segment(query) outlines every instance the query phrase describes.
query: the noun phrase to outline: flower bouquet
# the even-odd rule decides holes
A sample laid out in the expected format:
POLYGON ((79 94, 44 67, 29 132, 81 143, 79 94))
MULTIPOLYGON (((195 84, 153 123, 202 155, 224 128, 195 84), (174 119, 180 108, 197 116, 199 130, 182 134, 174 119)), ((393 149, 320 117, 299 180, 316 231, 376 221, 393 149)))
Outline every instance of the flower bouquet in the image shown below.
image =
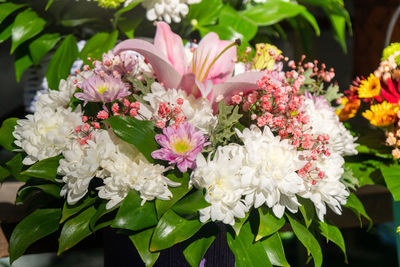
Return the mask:
POLYGON ((198 43, 188 43, 184 46, 180 37, 172 32, 167 24, 159 21, 153 44, 139 39, 124 40, 99 60, 93 59, 74 75, 60 82, 59 89, 40 94, 35 105, 36 112, 25 119, 7 119, 1 129, 3 147, 20 152, 2 169, 27 183, 19 190, 17 200, 31 205, 35 210, 17 225, 10 239, 10 258, 12 262, 23 254, 32 243, 59 230, 59 255, 91 234, 105 227, 118 229, 130 238, 147 267, 155 263, 161 251, 183 242, 183 254, 191 266, 198 266, 218 232, 217 223, 226 229, 228 245, 234 254, 237 266, 288 266, 279 231, 287 223, 312 257, 316 266, 322 266, 322 253, 317 239, 322 235, 339 246, 346 256, 344 241, 339 229, 324 219, 328 208, 339 215, 345 205, 359 214, 366 215, 361 203, 350 190, 358 183, 344 167, 344 156, 357 154, 355 139, 339 120, 330 104, 338 98, 338 87, 331 83, 334 72, 318 62, 288 61, 275 46, 260 43, 255 51, 249 47, 239 56, 236 49, 240 42, 223 41, 214 33, 209 33, 198 43), (46 201, 35 201, 43 195, 46 201))
POLYGON ((341 120, 349 120, 349 124, 359 136, 359 145, 358 150, 361 156, 357 159, 350 159, 347 166, 359 177, 361 185, 368 184, 383 184, 387 186, 396 201, 400 200, 399 180, 398 177, 400 170, 398 163, 400 156, 400 143, 399 139, 400 135, 400 124, 399 120, 400 116, 399 108, 400 94, 400 85, 399 81, 400 75, 400 43, 393 43, 384 49, 381 61, 378 68, 366 78, 357 78, 351 85, 349 90, 345 91, 345 96, 341 98, 342 108, 338 109, 338 114, 341 120), (359 113, 362 114, 363 119, 351 119, 359 113))

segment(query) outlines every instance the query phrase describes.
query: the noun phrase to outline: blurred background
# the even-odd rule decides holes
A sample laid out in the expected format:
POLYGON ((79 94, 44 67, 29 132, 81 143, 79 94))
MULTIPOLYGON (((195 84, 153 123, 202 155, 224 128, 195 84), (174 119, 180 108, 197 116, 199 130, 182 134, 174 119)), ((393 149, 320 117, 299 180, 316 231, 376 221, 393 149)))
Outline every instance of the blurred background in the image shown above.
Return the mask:
MULTIPOLYGON (((306 55, 309 60, 317 59, 326 64, 328 68, 333 67, 336 73, 335 79, 338 83, 342 91, 347 89, 354 78, 358 76, 362 76, 374 71, 378 65, 385 42, 389 21, 400 4, 400 0, 346 0, 344 3, 352 21, 352 33, 345 30, 346 50, 335 40, 329 20, 322 12, 313 6, 309 7, 318 22, 321 32, 320 37, 315 37, 312 33, 308 40, 311 47, 306 55)), ((398 266, 395 226, 393 222, 393 209, 390 195, 381 193, 383 200, 377 203, 372 210, 366 210, 379 217, 371 230, 362 229, 358 226, 348 225, 342 228, 348 255, 348 264, 344 263, 344 258, 339 248, 332 244, 323 242, 324 260, 324 266, 398 266)), ((10 55, 11 41, 7 40, 0 45, 0 122, 9 117, 17 117, 22 118, 26 114, 35 91, 42 86, 44 71, 32 67, 25 71, 18 84, 13 64, 15 54, 10 55)), ((11 266, 18 267, 73 266, 103 266, 103 250, 97 241, 102 242, 101 236, 96 239, 90 240, 76 249, 58 257, 54 253, 34 254, 21 257, 11 266)), ((285 32, 286 38, 269 36, 269 40, 257 40, 261 41, 270 41, 283 51, 284 56, 298 60, 305 51, 301 36, 290 27, 284 21, 281 25, 285 32)), ((282 237, 286 245, 285 249, 289 262, 294 266, 305 266, 304 248, 295 241, 291 233, 284 233, 282 237)), ((7 194, 0 186, 0 221, 3 227, 8 228, 4 220, 11 215, 7 213, 7 204, 13 201, 11 194, 7 194)), ((391 42, 400 41, 400 21, 396 22, 391 38, 391 42)), ((0 150, 0 162, 4 163, 11 158, 11 153, 0 150)), ((10 266, 7 258, 1 258, 0 267, 10 266)), ((150 28, 147 32, 143 31, 149 37, 153 36, 155 28, 150 28)), ((366 197, 367 201, 374 202, 377 198, 371 197, 366 197)))

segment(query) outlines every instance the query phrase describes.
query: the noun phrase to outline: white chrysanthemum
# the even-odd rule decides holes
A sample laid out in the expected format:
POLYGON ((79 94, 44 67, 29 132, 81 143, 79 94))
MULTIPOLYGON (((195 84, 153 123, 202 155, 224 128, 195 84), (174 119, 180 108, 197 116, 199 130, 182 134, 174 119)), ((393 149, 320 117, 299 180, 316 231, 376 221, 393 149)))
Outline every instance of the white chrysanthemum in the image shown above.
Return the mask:
POLYGON ((304 101, 303 109, 310 119, 309 123, 306 127, 312 126, 311 133, 316 134, 328 134, 330 138, 328 147, 332 153, 338 153, 343 156, 346 155, 353 155, 357 154, 356 146, 359 146, 355 142, 357 138, 353 137, 340 121, 338 117, 330 106, 328 102, 322 97, 309 97, 304 101))
MULTIPOLYGON (((181 16, 184 17, 188 14, 189 10, 188 5, 198 3, 202 0, 144 0, 142 3, 143 7, 147 10, 146 15, 147 19, 151 21, 158 20, 162 20, 167 23, 171 23, 172 21, 176 23, 181 23, 181 16)), ((129 3, 133 1, 127 1, 125 5, 129 4, 129 3)))
POLYGON ((60 107, 67 108, 69 105, 72 97, 76 90, 76 87, 74 83, 75 79, 78 83, 79 82, 88 77, 92 75, 92 71, 85 71, 76 76, 71 76, 65 80, 61 80, 59 86, 59 90, 52 90, 48 89, 44 91, 38 91, 36 97, 36 102, 33 104, 35 112, 45 107, 49 107, 55 110, 60 107))
POLYGON ((313 202, 317 212, 318 218, 323 222, 323 218, 326 213, 326 204, 336 213, 340 215, 341 213, 341 205, 345 205, 349 194, 344 184, 339 180, 344 172, 343 167, 344 161, 343 157, 336 153, 333 153, 329 157, 321 156, 314 162, 315 166, 324 172, 325 176, 320 180, 317 173, 310 173, 316 177, 310 177, 304 179, 305 191, 300 194, 302 197, 310 199, 313 202), (312 183, 313 180, 315 184, 312 183))
POLYGON ((111 139, 108 131, 104 130, 97 130, 92 132, 92 139, 87 141, 87 144, 81 145, 79 141, 76 140, 69 144, 63 154, 64 158, 59 161, 58 174, 63 176, 62 180, 65 184, 61 191, 61 196, 67 196, 67 202, 71 205, 76 204, 88 191, 88 187, 90 182, 95 176, 99 177, 103 177, 104 173, 100 166, 102 161, 107 158, 116 153, 116 147, 111 139))
POLYGON ((162 174, 166 171, 164 167, 160 165, 155 165, 148 163, 144 156, 131 146, 122 145, 118 146, 117 153, 115 153, 101 163, 101 167, 105 170, 104 185, 98 188, 99 192, 98 194, 100 198, 107 199, 109 200, 105 208, 109 209, 120 203, 127 195, 129 191, 133 189, 139 192, 143 202, 152 200, 156 198, 167 200, 172 197, 172 193, 169 190, 168 186, 175 187, 181 185, 170 180, 162 174), (129 146, 133 149, 128 149, 129 146))
POLYGON ((246 191, 241 182, 241 170, 245 156, 243 148, 238 145, 233 144, 223 147, 218 147, 213 159, 211 161, 210 156, 206 161, 201 153, 198 154, 196 162, 197 166, 191 177, 191 183, 200 189, 206 189, 205 200, 212 205, 200 210, 200 221, 204 223, 210 219, 213 221, 222 221, 223 223, 233 225, 236 218, 245 218, 245 213, 249 210, 249 206, 244 203, 242 196, 246 191))
POLYGON ((297 212, 299 204, 297 200, 296 194, 304 190, 303 179, 295 172, 304 166, 305 162, 299 160, 299 153, 294 146, 290 145, 288 140, 280 140, 280 136, 274 136, 268 127, 265 127, 263 132, 253 124, 251 128, 247 128, 241 133, 237 131, 238 136, 242 139, 248 155, 247 160, 243 167, 243 176, 242 181, 248 186, 252 188, 252 192, 246 195, 246 202, 253 204, 257 208, 264 204, 271 208, 274 213, 278 218, 282 217, 286 208, 292 212, 297 212))
POLYGON ((54 110, 50 107, 44 107, 33 114, 27 115, 26 119, 18 120, 13 134, 15 138, 15 144, 28 154, 23 161, 23 164, 30 165, 39 160, 41 160, 61 154, 69 143, 76 137, 75 130, 76 126, 82 125, 80 107, 73 111, 69 107, 68 109, 60 108, 54 110))
POLYGON ((187 122, 194 126, 205 134, 209 132, 211 128, 214 128, 217 124, 217 117, 213 115, 213 111, 210 104, 206 99, 200 98, 196 98, 192 95, 187 95, 185 91, 178 89, 169 89, 167 90, 162 86, 158 83, 153 83, 151 87, 152 92, 146 95, 143 99, 149 102, 152 110, 152 116, 157 119, 158 115, 158 107, 162 102, 175 104, 178 98, 182 98, 184 101, 181 107, 183 113, 187 119, 187 122))

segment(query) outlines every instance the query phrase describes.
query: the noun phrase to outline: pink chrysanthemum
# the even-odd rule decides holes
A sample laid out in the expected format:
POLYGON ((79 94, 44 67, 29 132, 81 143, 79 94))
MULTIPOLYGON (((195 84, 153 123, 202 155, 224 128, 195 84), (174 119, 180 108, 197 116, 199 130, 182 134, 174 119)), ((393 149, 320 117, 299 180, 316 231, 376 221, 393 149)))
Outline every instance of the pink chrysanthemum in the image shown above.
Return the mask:
POLYGON ((178 168, 181 172, 186 172, 188 168, 193 169, 195 166, 196 155, 201 152, 203 147, 207 145, 205 136, 203 135, 201 131, 197 131, 194 126, 188 123, 182 123, 176 128, 172 126, 163 129, 163 134, 159 134, 155 136, 156 141, 162 146, 162 148, 152 152, 151 156, 155 159, 167 160, 171 164, 176 163, 178 168))
POLYGON ((84 92, 76 93, 75 97, 81 100, 85 100, 85 104, 89 102, 99 102, 106 103, 114 101, 125 97, 131 94, 129 90, 129 86, 120 79, 107 75, 101 75, 95 74, 84 80, 79 86, 84 92))

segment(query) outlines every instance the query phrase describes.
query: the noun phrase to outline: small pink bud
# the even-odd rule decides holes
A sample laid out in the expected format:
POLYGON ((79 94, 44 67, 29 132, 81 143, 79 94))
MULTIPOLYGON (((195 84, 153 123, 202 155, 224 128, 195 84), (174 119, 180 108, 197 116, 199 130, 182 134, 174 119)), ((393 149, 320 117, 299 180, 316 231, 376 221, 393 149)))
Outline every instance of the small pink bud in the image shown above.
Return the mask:
POLYGON ((160 120, 156 122, 156 127, 160 128, 161 129, 165 127, 165 122, 162 120, 160 120))
POLYGON ((82 116, 81 121, 82 119, 83 124, 84 123, 88 121, 88 117, 86 116, 82 116))
POLYGON ((103 120, 108 118, 109 116, 108 112, 107 112, 103 110, 102 110, 98 112, 97 117, 98 119, 102 119, 103 120))
POLYGON ((90 125, 86 123, 83 125, 83 131, 88 132, 90 128, 90 125))
POLYGON ((138 114, 137 109, 133 108, 130 110, 130 116, 132 117, 136 117, 138 114))
POLYGON ((179 105, 183 105, 184 101, 184 99, 180 98, 177 99, 177 104, 179 105))

